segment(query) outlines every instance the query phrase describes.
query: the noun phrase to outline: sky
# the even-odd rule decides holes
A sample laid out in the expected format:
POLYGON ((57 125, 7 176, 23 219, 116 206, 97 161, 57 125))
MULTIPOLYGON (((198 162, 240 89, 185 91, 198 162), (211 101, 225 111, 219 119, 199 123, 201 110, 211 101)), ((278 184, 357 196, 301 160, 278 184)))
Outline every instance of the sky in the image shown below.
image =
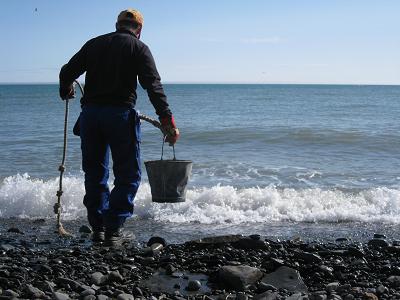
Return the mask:
POLYGON ((40 83, 57 82, 60 67, 89 39, 115 30, 116 17, 121 10, 128 8, 138 9, 145 16, 141 40, 150 47, 164 83, 288 83, 313 84, 400 84, 400 1, 396 0, 277 0, 273 1, 267 0, 139 0, 135 1, 113 0, 80 0, 58 1, 50 0, 1 0, 0 5, 0 83, 40 83))

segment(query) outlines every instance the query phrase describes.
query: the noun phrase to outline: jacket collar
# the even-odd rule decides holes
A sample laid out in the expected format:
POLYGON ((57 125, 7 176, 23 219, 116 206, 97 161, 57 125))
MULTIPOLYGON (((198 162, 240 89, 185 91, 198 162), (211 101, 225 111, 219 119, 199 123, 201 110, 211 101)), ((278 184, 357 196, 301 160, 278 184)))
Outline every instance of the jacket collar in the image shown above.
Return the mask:
POLYGON ((133 35, 136 39, 137 37, 137 35, 135 33, 128 29, 120 28, 121 29, 117 29, 116 32, 125 33, 127 33, 133 35))

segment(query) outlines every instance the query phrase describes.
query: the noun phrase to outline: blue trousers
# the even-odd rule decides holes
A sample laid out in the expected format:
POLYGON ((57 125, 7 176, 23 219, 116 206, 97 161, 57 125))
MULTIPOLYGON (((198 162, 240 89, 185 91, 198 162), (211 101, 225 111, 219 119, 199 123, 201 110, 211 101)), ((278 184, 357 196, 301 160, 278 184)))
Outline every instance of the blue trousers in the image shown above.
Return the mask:
POLYGON ((85 194, 83 202, 87 209, 89 223, 95 231, 105 228, 109 230, 115 230, 122 226, 126 218, 132 217, 134 206, 133 202, 139 186, 141 178, 140 147, 140 122, 137 112, 132 108, 104 105, 88 104, 83 107, 80 117, 80 128, 82 159, 82 167, 85 174, 85 194), (110 193, 108 184, 109 174, 109 157, 111 151, 114 177, 114 187, 110 193))

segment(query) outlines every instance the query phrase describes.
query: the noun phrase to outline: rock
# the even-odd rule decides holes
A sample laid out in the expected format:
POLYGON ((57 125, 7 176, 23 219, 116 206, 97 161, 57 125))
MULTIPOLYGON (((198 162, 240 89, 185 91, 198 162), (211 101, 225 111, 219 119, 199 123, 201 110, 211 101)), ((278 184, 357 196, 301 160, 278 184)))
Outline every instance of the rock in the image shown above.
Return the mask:
POLYGON ((336 242, 345 242, 349 241, 348 238, 338 238, 337 237, 336 242))
POLYGON ((349 247, 346 252, 346 254, 350 256, 354 256, 360 258, 364 257, 365 255, 364 251, 355 247, 349 247))
POLYGON ((4 296, 12 298, 19 298, 19 294, 16 292, 10 289, 6 289, 8 290, 4 290, 2 294, 2 296, 4 296))
POLYGON ((331 294, 328 298, 328 300, 342 300, 342 297, 336 294, 331 294))
POLYGON ((97 296, 97 300, 107 300, 110 298, 108 296, 101 294, 97 296))
POLYGON ((120 283, 124 281, 124 279, 122 275, 117 271, 113 271, 108 274, 107 283, 117 282, 120 283))
POLYGON ((376 290, 377 293, 379 294, 383 294, 388 292, 388 288, 383 285, 380 285, 376 290))
POLYGON ((368 293, 368 292, 364 294, 364 299, 367 300, 379 300, 379 299, 375 294, 371 293, 368 293))
POLYGON ((384 248, 389 246, 389 244, 385 239, 375 238, 371 240, 368 243, 369 246, 374 248, 378 247, 382 247, 384 248))
POLYGON ((304 296, 300 293, 296 293, 290 296, 285 298, 285 300, 306 300, 306 299, 308 300, 309 299, 308 296, 304 296))
POLYGON ((92 229, 88 226, 87 225, 83 225, 79 228, 79 232, 82 233, 90 234, 92 233, 92 229))
POLYGON ((165 267, 165 272, 168 276, 169 275, 173 274, 176 270, 176 269, 173 265, 169 264, 165 267))
POLYGON ((267 291, 261 294, 256 295, 252 298, 255 300, 276 300, 277 298, 278 293, 276 292, 267 291))
POLYGON ((351 294, 347 294, 344 298, 344 300, 353 300, 355 297, 351 294))
POLYGON ((255 239, 248 237, 244 237, 246 238, 242 238, 232 244, 234 246, 241 249, 252 250, 264 250, 269 249, 269 245, 266 242, 259 239, 255 239))
POLYGON ((294 255, 295 258, 304 260, 307 263, 312 263, 319 264, 322 262, 322 258, 318 255, 312 253, 300 251, 296 251, 295 250, 294 255))
POLYGON ((43 298, 45 295, 45 293, 39 289, 35 287, 30 284, 26 284, 25 286, 25 290, 26 294, 27 294, 32 298, 43 298))
POLYGON ((7 232, 20 234, 24 234, 24 232, 23 232, 18 228, 12 227, 8 229, 7 232))
POLYGON ((236 290, 243 290, 249 285, 253 284, 262 277, 263 273, 259 269, 245 265, 239 266, 223 266, 219 271, 218 275, 219 279, 223 284, 236 290))
POLYGON ((63 286, 69 285, 74 291, 80 290, 82 285, 78 282, 71 279, 66 278, 62 277, 59 277, 56 281, 57 284, 63 286))
POLYGON ((274 286, 263 282, 260 282, 258 286, 258 292, 261 293, 268 291, 275 291, 278 289, 274 286))
POLYGON ((123 294, 119 294, 117 298, 117 300, 133 300, 135 299, 133 295, 129 294, 121 293, 123 294))
POLYGON ((300 275, 300 274, 297 270, 284 266, 277 269, 276 271, 266 275, 262 280, 262 282, 272 285, 279 289, 282 288, 287 290, 291 292, 307 292, 308 290, 307 286, 304 284, 303 280, 300 275))
POLYGON ((349 284, 345 284, 337 286, 335 291, 340 294, 346 293, 347 292, 351 289, 351 285, 349 284))
POLYGON ((70 297, 66 294, 59 292, 54 292, 52 293, 53 299, 58 300, 70 300, 70 297))
POLYGON ((327 295, 325 291, 318 291, 311 294, 311 295, 310 299, 315 300, 327 300, 327 295))
POLYGON ((188 283, 188 284, 186 288, 187 291, 196 291, 200 290, 201 286, 201 285, 200 281, 196 280, 190 280, 188 283))
POLYGON ((332 293, 332 292, 336 291, 339 286, 339 282, 333 282, 328 284, 327 284, 325 288, 328 293, 332 293))
POLYGON ((249 298, 245 293, 241 292, 240 292, 236 294, 236 298, 234 299, 239 300, 248 300, 249 298))
POLYGON ((96 300, 97 297, 94 295, 88 295, 84 297, 83 296, 83 300, 96 300))
POLYGON ((400 287, 400 276, 390 276, 386 281, 393 287, 400 287))
POLYGON ((15 247, 9 244, 1 244, 0 246, 0 250, 1 249, 5 251, 8 251, 16 249, 15 248, 15 247))
POLYGON ((373 237, 375 239, 386 239, 387 237, 383 234, 375 233, 373 237))
POLYGON ((107 281, 107 276, 104 275, 100 272, 94 272, 96 273, 92 273, 90 278, 92 283, 99 286, 103 284, 107 281))
POLYGON ((92 289, 87 289, 85 290, 79 294, 81 295, 79 296, 84 297, 90 295, 94 295, 97 293, 92 289))

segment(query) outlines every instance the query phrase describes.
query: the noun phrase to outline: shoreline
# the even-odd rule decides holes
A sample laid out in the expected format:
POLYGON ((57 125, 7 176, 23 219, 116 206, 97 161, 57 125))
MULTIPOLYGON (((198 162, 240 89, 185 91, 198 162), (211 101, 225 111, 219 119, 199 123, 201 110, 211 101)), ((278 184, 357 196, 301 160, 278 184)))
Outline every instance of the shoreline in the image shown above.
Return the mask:
POLYGON ((170 244, 160 251, 150 251, 145 243, 133 241, 115 249, 94 245, 90 241, 89 227, 81 226, 79 235, 71 239, 58 238, 55 234, 42 238, 32 233, 34 227, 49 226, 40 219, 23 228, 16 223, 0 233, 0 299, 144 299, 346 299, 400 299, 400 242, 378 233, 366 243, 355 242, 345 238, 338 239, 334 242, 304 241, 300 239, 284 240, 266 238, 257 234, 248 236, 236 235, 209 237, 179 244, 170 244))

